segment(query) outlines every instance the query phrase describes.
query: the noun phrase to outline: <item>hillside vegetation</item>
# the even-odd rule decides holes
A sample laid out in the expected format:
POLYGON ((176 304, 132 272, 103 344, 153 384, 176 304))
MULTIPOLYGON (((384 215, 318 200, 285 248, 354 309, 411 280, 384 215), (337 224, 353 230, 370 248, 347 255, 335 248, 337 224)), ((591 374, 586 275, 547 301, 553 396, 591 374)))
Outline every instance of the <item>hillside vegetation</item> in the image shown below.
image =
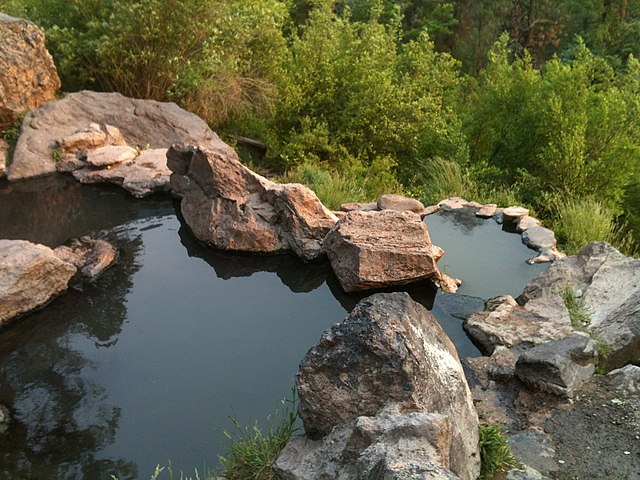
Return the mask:
POLYGON ((338 0, 0 0, 0 11, 30 19, 44 28, 66 92, 85 88, 118 91, 129 96, 173 101, 205 118, 215 130, 231 139, 238 135, 258 139, 269 146, 266 158, 245 154, 246 160, 283 178, 307 182, 334 208, 342 201, 371 199, 383 192, 408 193, 429 202, 454 194, 478 201, 527 205, 559 232, 564 245, 572 251, 588 240, 609 240, 630 254, 637 250, 636 238, 640 237, 640 15, 640 0, 338 0))

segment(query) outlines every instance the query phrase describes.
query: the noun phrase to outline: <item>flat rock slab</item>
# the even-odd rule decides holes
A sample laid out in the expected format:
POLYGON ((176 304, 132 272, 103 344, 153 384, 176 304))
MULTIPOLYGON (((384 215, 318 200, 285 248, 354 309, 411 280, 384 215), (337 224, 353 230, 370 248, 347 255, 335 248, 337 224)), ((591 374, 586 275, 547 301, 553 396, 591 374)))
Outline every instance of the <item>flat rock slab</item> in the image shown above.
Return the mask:
POLYGON ((377 206, 378 210, 386 210, 409 211, 419 214, 423 213, 425 209, 424 205, 419 200, 396 194, 386 194, 380 196, 377 201, 377 206))
POLYGON ((277 184, 253 172, 241 164, 234 150, 218 139, 211 149, 176 145, 168 150, 168 165, 172 172, 170 179, 172 192, 181 199, 180 209, 187 225, 199 240, 220 249, 259 253, 271 253, 292 251, 304 260, 314 260, 324 255, 322 240, 337 221, 337 217, 322 204, 313 191, 301 184, 277 184))
POLYGON ((137 198, 141 198, 157 192, 165 192, 170 190, 170 176, 171 172, 167 166, 167 161, 166 157, 167 149, 163 148, 146 150, 136 156, 137 151, 128 147, 103 147, 97 150, 107 149, 106 156, 111 155, 111 149, 121 149, 119 158, 127 158, 134 155, 132 160, 109 165, 105 168, 96 168, 91 166, 73 169, 72 173, 75 178, 83 184, 110 183, 119 185, 137 198))
POLYGON ((377 212, 351 212, 332 229, 324 240, 324 246, 333 269, 343 289, 348 292, 359 291, 409 283, 427 279, 440 280, 440 273, 437 267, 437 262, 444 252, 432 244, 425 224, 418 215, 411 212, 386 210, 377 212))
POLYGON ((85 162, 94 167, 105 167, 132 160, 138 155, 138 151, 132 147, 126 146, 113 146, 109 145, 90 150, 86 152, 85 162))
POLYGON ((316 346, 309 351, 301 363, 296 382, 299 398, 299 413, 308 435, 315 439, 328 435, 334 427, 345 424, 361 416, 375 416, 389 405, 398 405, 402 410, 439 414, 448 418, 452 437, 448 468, 463 479, 473 480, 478 476, 479 460, 477 452, 478 432, 477 418, 467 383, 454 346, 431 313, 405 293, 374 294, 359 302, 347 319, 326 331, 316 346))
POLYGON ((90 123, 89 125, 81 129, 66 137, 58 139, 57 143, 62 153, 73 153, 84 150, 90 150, 109 145, 119 146, 126 145, 126 142, 118 128, 107 124, 90 123))
POLYGON ((550 297, 558 297, 567 285, 582 292, 581 302, 590 315, 591 321, 590 327, 611 350, 605 364, 606 369, 618 368, 630 363, 640 363, 640 260, 627 257, 605 242, 593 242, 582 248, 576 255, 557 261, 528 284, 518 299, 521 304, 525 304, 534 299, 540 298, 542 302, 547 302, 550 297))
POLYGON ((458 210, 464 208, 469 202, 463 198, 457 197, 450 197, 452 198, 445 199, 439 202, 438 205, 441 209, 445 211, 458 210))
POLYGON ((68 137, 87 127, 91 123, 110 125, 118 128, 128 145, 141 148, 167 148, 172 144, 181 142, 213 147, 221 141, 202 119, 182 109, 175 104, 127 98, 117 93, 102 93, 87 91, 71 93, 61 100, 47 103, 28 113, 23 121, 21 133, 7 176, 10 181, 52 173, 57 170, 52 154, 58 147, 58 140, 68 137))
POLYGON ((516 374, 525 384, 559 396, 572 398, 580 387, 593 376, 598 358, 596 343, 585 334, 580 334, 534 347, 522 354, 516 364, 516 374))
POLYGON ((67 289, 68 282, 76 274, 76 267, 59 259, 49 247, 21 240, 0 240, 0 326, 20 315, 42 306, 54 297, 67 289))
POLYGON ((61 85, 52 57, 46 49, 44 32, 31 22, 26 20, 16 18, 0 13, 0 36, 2 43, 0 50, 0 131, 10 127, 23 111, 33 108, 53 98, 61 85))
POLYGON ((533 227, 537 227, 541 226, 541 221, 533 217, 527 215, 522 217, 518 220, 516 228, 517 232, 521 233, 533 227))
POLYGON ((529 215, 529 209, 522 207, 516 206, 512 206, 503 209, 503 220, 506 224, 510 223, 514 223, 518 222, 521 218, 529 215))
POLYGON ((503 296, 488 301, 485 311, 472 314, 463 324, 464 328, 468 333, 482 348, 486 353, 492 353, 497 346, 504 346, 508 348, 523 344, 529 346, 563 338, 576 333, 566 317, 559 317, 548 318, 537 313, 535 309, 531 311, 518 305, 511 296, 503 296))
POLYGON ((552 230, 539 226, 531 226, 522 232, 522 242, 530 248, 540 251, 554 249, 557 243, 554 232, 552 230))
POLYGON ((379 210, 377 203, 364 203, 352 202, 350 203, 345 203, 341 205, 341 211, 345 212, 356 211, 375 211, 379 210))
POLYGON ((479 210, 475 213, 476 216, 482 218, 489 218, 493 217, 496 213, 497 209, 497 204, 487 204, 482 206, 481 206, 479 210))

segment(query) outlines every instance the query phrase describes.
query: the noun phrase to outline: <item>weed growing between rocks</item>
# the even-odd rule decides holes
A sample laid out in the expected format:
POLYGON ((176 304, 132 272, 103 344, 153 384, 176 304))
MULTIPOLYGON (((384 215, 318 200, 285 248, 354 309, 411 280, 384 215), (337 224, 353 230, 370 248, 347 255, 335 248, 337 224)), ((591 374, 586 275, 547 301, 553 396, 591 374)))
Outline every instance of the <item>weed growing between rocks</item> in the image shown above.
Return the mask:
POLYGON ((271 467, 291 436, 297 431, 296 422, 296 396, 294 389, 290 399, 283 399, 280 407, 268 419, 268 430, 265 434, 257 424, 250 427, 243 427, 234 417, 232 420, 236 428, 233 432, 223 431, 230 443, 227 455, 220 458, 223 468, 223 477, 228 480, 275 480, 276 476, 271 467))
POLYGON ((579 298, 578 298, 576 290, 570 285, 566 283, 561 292, 561 296, 569 313, 571 323, 574 328, 586 332, 591 322, 590 313, 579 298))
POLYGON ((484 424, 480 426, 480 437, 479 444, 481 459, 481 472, 479 480, 493 480, 497 474, 517 466, 517 462, 510 449, 507 437, 504 433, 503 429, 500 425, 492 424, 484 424))

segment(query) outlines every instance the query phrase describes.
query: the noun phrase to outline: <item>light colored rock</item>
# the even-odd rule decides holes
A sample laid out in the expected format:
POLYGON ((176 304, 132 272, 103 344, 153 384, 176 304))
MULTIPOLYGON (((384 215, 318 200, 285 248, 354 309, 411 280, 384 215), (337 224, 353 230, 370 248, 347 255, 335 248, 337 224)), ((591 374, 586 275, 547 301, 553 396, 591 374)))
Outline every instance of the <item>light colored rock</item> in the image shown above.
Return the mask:
MULTIPOLYGON (((170 176, 171 172, 167 166, 167 161, 166 157, 167 149, 161 148, 159 149, 146 150, 132 160, 111 165, 106 168, 98 169, 91 167, 76 169, 72 171, 73 176, 83 184, 106 183, 112 183, 120 186, 137 198, 141 198, 156 192, 165 192, 170 190, 170 176)), ((131 155, 131 151, 137 152, 129 147, 102 147, 106 149, 117 148, 122 150, 123 158, 131 155)))
POLYGON ((572 398, 580 387, 593 376, 598 358, 596 343, 586 334, 577 334, 572 336, 540 345, 528 350, 521 355, 516 364, 516 374, 525 384, 559 396, 572 398))
POLYGON ((520 218, 517 222, 517 226, 516 228, 517 232, 521 233, 533 227, 537 227, 541 226, 541 221, 533 217, 527 215, 520 218))
POLYGON ((474 340, 488 353, 492 353, 497 346, 505 346, 509 348, 520 344, 533 345, 563 338, 573 334, 574 330, 570 324, 568 316, 548 318, 537 314, 535 308, 528 310, 518 305, 511 296, 502 296, 488 301, 484 311, 472 314, 464 323, 463 327, 474 340))
POLYGON ((58 139, 56 143, 59 147, 61 153, 75 153, 84 150, 90 150, 109 145, 120 146, 126 145, 126 142, 120 131, 116 127, 106 124, 90 123, 87 127, 81 128, 72 134, 63 138, 58 139))
POLYGON ((609 372, 608 377, 617 390, 622 392, 626 395, 636 395, 640 394, 640 367, 635 365, 626 365, 625 367, 609 372))
POLYGON ((3 435, 8 429, 9 424, 10 420, 10 413, 8 409, 4 406, 0 404, 0 435, 3 435))
POLYGON ((8 156, 8 151, 9 147, 5 140, 0 137, 0 178, 4 178, 6 172, 6 168, 8 156))
POLYGON ((554 232, 552 230, 539 226, 533 226, 522 232, 522 242, 530 248, 540 251, 546 251, 555 249, 557 242, 554 232))
POLYGON ((186 223, 197 238, 220 249, 261 253, 273 253, 291 250, 305 260, 313 260, 324 254, 322 240, 337 221, 337 217, 323 205, 311 190, 301 184, 277 184, 249 170, 240 163, 235 152, 219 139, 212 149, 207 150, 194 147, 171 147, 167 155, 169 167, 172 171, 171 184, 173 193, 182 199, 180 207, 186 223))
POLYGON ((612 351, 606 361, 605 368, 610 369, 618 368, 630 363, 640 363, 640 260, 625 256, 609 244, 602 242, 592 242, 579 251, 577 255, 558 260, 531 282, 524 290, 519 299, 519 303, 527 303, 533 299, 559 296, 563 289, 568 285, 582 292, 581 300, 591 317, 590 327, 612 351))
POLYGON ((458 210, 464 208, 468 202, 464 199, 459 197, 450 197, 452 198, 445 199, 439 202, 438 205, 443 211, 458 210))
POLYGON ((56 166, 51 153, 58 148, 58 141, 73 135, 93 123, 117 128, 128 145, 143 148, 167 148, 174 143, 183 142, 213 147, 221 143, 219 139, 203 120, 171 103, 163 103, 150 100, 141 100, 128 98, 116 93, 100 93, 88 91, 71 93, 61 100, 50 102, 28 113, 23 122, 22 130, 7 177, 10 181, 56 172, 56 166))
POLYGON ((377 211, 378 209, 377 203, 359 203, 356 202, 352 203, 346 203, 341 205, 341 209, 343 212, 358 211, 377 211))
POLYGON ((477 417, 463 371, 454 346, 432 315, 406 293, 375 294, 361 301, 344 321, 335 325, 324 333, 318 344, 309 351, 301 363, 296 382, 299 398, 299 412, 307 434, 316 439, 329 434, 334 427, 346 424, 362 416, 374 416, 390 405, 397 405, 401 411, 413 411, 438 414, 447 417, 451 429, 452 441, 449 453, 449 469, 464 479, 476 479, 479 470, 477 417))
POLYGON ((418 412, 400 413, 396 407, 388 409, 373 417, 361 416, 346 425, 338 426, 319 442, 298 437, 289 441, 274 464, 274 469, 279 479, 294 480, 344 480, 378 478, 404 480, 432 479, 451 480, 460 479, 447 468, 452 439, 449 423, 446 417, 438 414, 418 412))
POLYGON ((54 297, 67 289, 68 283, 76 272, 76 267, 59 259, 50 248, 40 245, 21 240, 0 240, 0 326, 20 315, 42 306, 54 297))
POLYGON ((436 213, 440 210, 440 206, 438 205, 433 205, 425 207, 424 212, 420 216, 425 217, 436 213))
MULTIPOLYGON (((138 154, 137 150, 128 146, 114 146, 108 145, 89 150, 86 153, 85 161, 91 166, 100 168, 101 167, 107 167, 118 163, 127 162, 134 159, 138 154)), ((158 149, 165 153, 165 166, 166 164, 166 149, 158 149)))
POLYGON ((55 94, 61 86, 53 60, 51 56, 46 49, 44 32, 32 23, 26 20, 16 18, 0 13, 0 36, 2 43, 0 50, 0 131, 10 127, 18 118, 21 113, 54 98, 55 94))
POLYGON ((440 248, 432 246, 426 226, 419 216, 411 212, 384 210, 377 212, 351 212, 330 231, 324 240, 324 246, 335 274, 344 290, 350 292, 396 285, 401 285, 427 279, 440 280, 440 273, 437 267, 437 262, 444 252, 440 248))
POLYGON ((470 201, 466 203, 465 207, 471 208, 474 209, 480 209, 484 206, 478 202, 474 201, 470 201))
POLYGON ((80 237, 82 238, 70 240, 67 245, 63 245, 54 249, 54 254, 60 259, 75 266, 83 280, 93 281, 107 269, 116 262, 118 255, 117 249, 111 244, 103 240, 98 240, 87 237, 80 237))
POLYGON ((502 214, 504 223, 508 224, 511 223, 515 223, 519 222, 520 218, 524 217, 529 215, 529 210, 523 207, 516 206, 513 206, 503 209, 502 214))
POLYGON ((482 218, 490 218, 494 216, 496 212, 497 208, 497 204, 485 204, 487 205, 482 205, 475 215, 482 218))
POLYGON ((396 194, 384 194, 379 197, 377 201, 377 210, 384 210, 409 211, 419 214, 423 214, 425 207, 419 200, 396 194))
POLYGON ((532 264, 546 263, 553 262, 560 259, 566 258, 566 254, 560 251, 555 247, 547 249, 542 249, 539 254, 527 260, 527 264, 532 264))

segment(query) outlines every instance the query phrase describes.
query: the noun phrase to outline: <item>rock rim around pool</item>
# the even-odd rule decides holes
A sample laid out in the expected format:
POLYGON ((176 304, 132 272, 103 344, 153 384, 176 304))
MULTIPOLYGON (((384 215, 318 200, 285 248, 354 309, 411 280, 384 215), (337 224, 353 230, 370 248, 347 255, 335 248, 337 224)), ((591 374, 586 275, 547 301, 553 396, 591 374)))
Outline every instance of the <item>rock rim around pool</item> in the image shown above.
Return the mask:
MULTIPOLYGON (((7 170, 7 178, 12 181, 49 174, 56 172, 56 156, 63 153, 66 145, 62 139, 72 140, 93 124, 111 126, 118 129, 126 145, 143 150, 146 149, 167 148, 174 143, 181 142, 196 144, 206 147, 216 145, 220 140, 204 121, 197 116, 180 108, 176 104, 150 100, 132 99, 117 93, 104 93, 88 91, 80 91, 68 95, 62 99, 46 103, 28 113, 23 120, 21 131, 14 153, 7 170)), ((75 150, 97 148, 90 143, 82 147, 76 142, 75 150)), ((109 145, 124 144, 117 141, 106 141, 109 145)))
POLYGON ((242 165, 233 149, 218 139, 210 149, 176 144, 167 152, 168 166, 172 172, 170 179, 172 192, 181 199, 180 210, 188 227, 199 240, 220 249, 256 253, 274 253, 292 251, 305 261, 315 260, 324 255, 322 240, 337 221, 337 217, 323 205, 312 190, 300 184, 278 184, 259 175, 242 165))
POLYGON ((35 107, 49 100, 53 99, 61 84, 52 58, 45 46, 45 35, 43 31, 30 21, 12 17, 0 12, 0 36, 2 43, 0 50, 0 131, 10 127, 19 117, 22 112, 35 107))
MULTIPOLYGON (((464 479, 475 479, 479 473, 478 428, 477 418, 466 380, 454 346, 431 313, 405 293, 374 294, 361 301, 346 319, 325 332, 316 346, 309 351, 301 363, 296 382, 300 400, 299 413, 307 433, 314 439, 320 439, 362 417, 375 417, 388 408, 394 406, 405 416, 415 412, 432 413, 446 417, 452 439, 446 460, 439 464, 464 479)), ((368 471, 351 478, 367 478, 368 471)))
POLYGON ((352 211, 331 230, 324 240, 324 247, 334 272, 344 290, 350 292, 400 285, 428 279, 440 281, 443 277, 437 266, 437 262, 445 252, 432 244, 426 226, 419 215, 408 211, 383 210, 381 211, 352 211))
POLYGON ((0 240, 0 327, 20 316, 42 307, 69 288, 71 282, 92 281, 115 262, 117 255, 116 249, 106 241, 84 238, 70 241, 69 245, 60 247, 54 250, 46 246, 22 240, 0 240))

